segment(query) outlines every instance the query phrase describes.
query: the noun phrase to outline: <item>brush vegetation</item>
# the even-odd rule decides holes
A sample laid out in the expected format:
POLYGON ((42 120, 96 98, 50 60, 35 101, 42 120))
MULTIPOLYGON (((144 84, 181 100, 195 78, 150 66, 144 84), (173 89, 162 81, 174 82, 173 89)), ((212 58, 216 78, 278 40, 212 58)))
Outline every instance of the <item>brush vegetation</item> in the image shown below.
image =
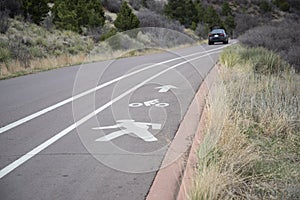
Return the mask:
POLYGON ((131 56, 140 55, 144 53, 157 52, 158 50, 182 47, 188 45, 195 44, 195 41, 187 35, 179 32, 161 28, 149 28, 137 29, 126 32, 118 33, 112 29, 107 28, 108 32, 100 35, 100 41, 96 42, 90 37, 81 35, 73 31, 53 29, 49 30, 41 26, 31 23, 16 19, 9 19, 9 26, 5 34, 0 34, 0 79, 12 77, 59 67, 67 66, 89 62, 107 60, 127 56, 131 56))
POLYGON ((212 89, 207 99, 205 136, 198 152, 198 162, 194 184, 189 193, 189 198, 195 200, 222 199, 299 199, 300 193, 300 94, 300 76, 284 61, 275 53, 262 48, 249 48, 238 45, 225 50, 221 56, 220 78, 217 83, 212 89))
POLYGON ((13 19, 9 19, 9 26, 5 34, 0 34, 0 78, 4 78, 51 68, 71 65, 72 64, 84 62, 84 55, 94 48, 94 43, 90 38, 82 36, 74 32, 66 30, 48 30, 42 27, 32 23, 25 22, 21 20, 13 19))
MULTIPOLYGON (((195 40, 206 38, 210 28, 217 26, 225 28, 231 37, 236 37, 257 26, 268 23, 273 20, 278 21, 282 18, 290 16, 293 21, 299 19, 299 7, 295 1, 289 0, 264 1, 250 0, 231 1, 227 2, 219 0, 210 1, 206 0, 186 0, 182 1, 176 0, 163 1, 153 0, 131 0, 127 1, 117 0, 90 0, 86 1, 78 0, 1 0, 0 7, 0 79, 11 77, 43 70, 82 63, 90 52, 105 52, 101 55, 97 55, 98 60, 103 60, 113 58, 124 50, 117 47, 139 47, 153 48, 152 42, 155 35, 142 32, 138 35, 133 33, 128 37, 123 33, 118 32, 134 29, 132 28, 159 27, 175 30, 186 34, 195 40), (104 41, 117 34, 122 37, 113 37, 116 41, 104 41)), ((290 31, 291 40, 287 43, 281 40, 276 40, 291 47, 280 53, 284 58, 293 64, 299 64, 298 53, 298 45, 294 45, 298 39, 295 31, 290 31)), ((154 40, 156 47, 163 48, 173 46, 171 40, 164 41, 165 36, 157 36, 154 40)), ((127 55, 135 55, 136 49, 128 53, 129 48, 125 48, 127 55)), ((281 30, 295 25, 288 25, 277 28, 281 30)), ((180 46, 183 41, 174 41, 180 46)), ((257 35, 248 33, 253 37, 258 39, 257 35)), ((277 33, 282 31, 273 30, 277 33)), ((269 34, 274 35, 274 31, 269 34)), ((244 40, 245 43, 250 43, 244 40)))

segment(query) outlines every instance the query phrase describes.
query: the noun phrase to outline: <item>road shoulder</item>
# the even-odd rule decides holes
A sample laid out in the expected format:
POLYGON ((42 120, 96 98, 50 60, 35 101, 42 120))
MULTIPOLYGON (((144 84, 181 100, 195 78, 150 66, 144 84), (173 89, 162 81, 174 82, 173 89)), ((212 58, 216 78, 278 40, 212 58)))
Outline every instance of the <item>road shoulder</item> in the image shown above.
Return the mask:
POLYGON ((205 101, 210 89, 217 77, 218 73, 218 66, 214 66, 208 74, 200 86, 188 110, 181 123, 174 139, 171 144, 165 157, 162 163, 162 166, 167 166, 161 168, 157 173, 152 185, 146 198, 148 200, 162 199, 166 200, 181 199, 187 199, 187 189, 191 184, 193 171, 195 168, 197 157, 196 153, 202 138, 202 133, 201 128, 203 124, 203 112, 205 108, 205 101))

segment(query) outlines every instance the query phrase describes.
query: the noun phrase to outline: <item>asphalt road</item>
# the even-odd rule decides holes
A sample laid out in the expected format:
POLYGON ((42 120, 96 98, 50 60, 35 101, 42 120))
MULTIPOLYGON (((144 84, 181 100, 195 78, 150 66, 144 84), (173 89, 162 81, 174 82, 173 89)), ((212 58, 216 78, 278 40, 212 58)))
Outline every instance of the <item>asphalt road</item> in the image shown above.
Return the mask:
POLYGON ((219 54, 226 45, 203 45, 172 51, 143 56, 127 58, 63 68, 6 80, 0 81, 0 198, 4 200, 8 199, 21 200, 62 199, 66 200, 111 199, 144 199, 148 193, 157 171, 182 119, 203 79, 216 62, 219 54))

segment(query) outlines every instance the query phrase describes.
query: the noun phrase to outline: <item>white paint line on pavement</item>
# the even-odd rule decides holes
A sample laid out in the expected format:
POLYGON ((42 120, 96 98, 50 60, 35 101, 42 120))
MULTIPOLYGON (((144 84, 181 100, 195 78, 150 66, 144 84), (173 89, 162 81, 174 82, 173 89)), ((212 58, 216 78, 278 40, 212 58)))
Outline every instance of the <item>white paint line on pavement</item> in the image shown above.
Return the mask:
POLYGON ((168 60, 158 63, 149 66, 132 72, 128 74, 124 75, 104 83, 94 88, 90 89, 86 91, 64 100, 44 109, 25 117, 20 119, 5 126, 0 128, 0 134, 5 132, 20 125, 40 116, 55 109, 82 97, 112 84, 125 78, 129 77, 133 75, 152 68, 170 62, 186 58, 200 54, 202 54, 212 52, 226 47, 228 45, 209 50, 208 51, 200 52, 184 56, 168 60))
POLYGON ((84 123, 104 110, 110 106, 114 103, 118 101, 148 82, 156 78, 170 70, 187 63, 210 55, 213 54, 219 53, 222 51, 217 51, 209 53, 208 53, 204 55, 181 62, 166 69, 156 74, 145 80, 128 90, 123 93, 117 97, 108 102, 93 112, 87 115, 73 124, 68 127, 49 139, 32 150, 21 157, 2 169, 1 168, 0 175, 0 179, 2 178, 15 169, 30 159, 49 146, 61 138, 69 133, 77 127, 84 123))

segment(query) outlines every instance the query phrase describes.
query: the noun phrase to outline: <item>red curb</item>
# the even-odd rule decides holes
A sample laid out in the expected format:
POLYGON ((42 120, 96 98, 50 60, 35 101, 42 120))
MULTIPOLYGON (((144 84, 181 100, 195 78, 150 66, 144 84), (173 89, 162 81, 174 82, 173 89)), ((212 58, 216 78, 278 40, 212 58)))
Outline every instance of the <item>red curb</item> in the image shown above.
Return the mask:
POLYGON ((187 199, 187 188, 191 187, 193 173, 197 159, 196 153, 201 139, 201 131, 199 131, 201 126, 200 122, 201 116, 205 106, 205 99, 213 83, 218 72, 216 65, 208 74, 201 85, 194 98, 183 120, 180 125, 178 130, 170 146, 162 163, 162 167, 158 172, 147 196, 145 200, 172 200, 176 199, 181 200, 187 199))

